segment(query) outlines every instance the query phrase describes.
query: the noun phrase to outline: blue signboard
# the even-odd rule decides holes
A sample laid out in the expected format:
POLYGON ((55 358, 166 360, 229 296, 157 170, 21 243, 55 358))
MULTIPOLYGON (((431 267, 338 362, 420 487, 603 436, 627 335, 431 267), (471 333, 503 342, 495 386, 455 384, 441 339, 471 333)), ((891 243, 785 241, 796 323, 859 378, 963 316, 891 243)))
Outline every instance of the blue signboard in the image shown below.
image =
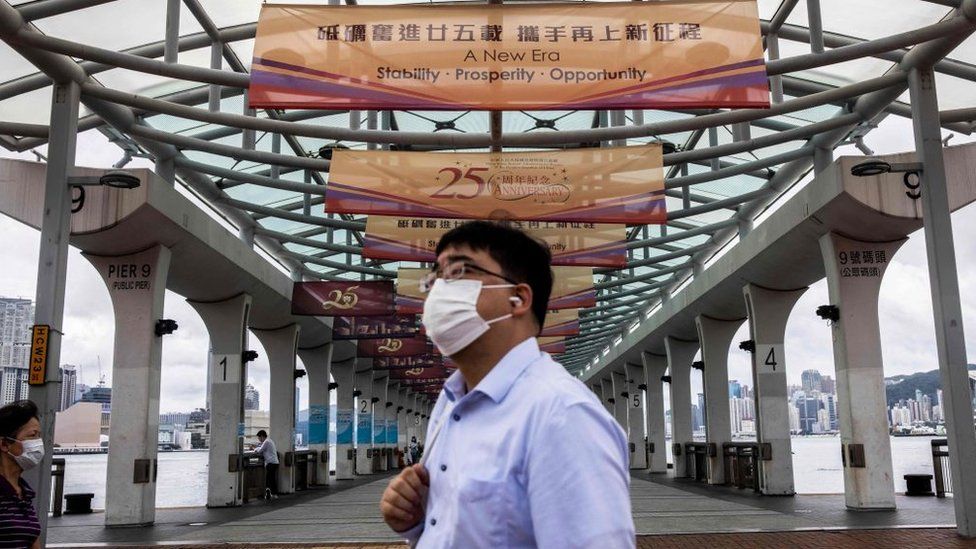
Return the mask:
POLYGON ((373 440, 374 444, 385 444, 386 440, 386 431, 387 427, 385 419, 376 419, 374 421, 373 440))
POLYGON ((337 410, 336 431, 337 431, 336 440, 336 444, 352 444, 353 440, 353 409, 343 410, 339 410, 337 410))
POLYGON ((309 405, 309 437, 308 444, 326 444, 328 441, 328 412, 329 410, 327 405, 309 405))
POLYGON ((398 444, 398 421, 395 419, 388 420, 387 432, 387 443, 394 445, 394 446, 398 444))
POLYGON ((360 413, 358 417, 356 438, 357 444, 370 444, 372 441, 372 413, 360 413))

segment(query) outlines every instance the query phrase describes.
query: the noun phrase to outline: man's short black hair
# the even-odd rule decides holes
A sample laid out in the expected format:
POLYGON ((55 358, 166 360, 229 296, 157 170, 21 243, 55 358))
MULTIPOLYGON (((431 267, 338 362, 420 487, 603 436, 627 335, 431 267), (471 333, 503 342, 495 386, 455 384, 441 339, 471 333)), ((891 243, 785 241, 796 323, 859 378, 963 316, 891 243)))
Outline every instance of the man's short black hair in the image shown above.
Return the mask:
POLYGON ((466 246, 476 251, 486 251, 501 267, 505 275, 516 281, 527 284, 532 288, 533 296, 532 310, 541 330, 544 323, 553 283, 550 251, 546 245, 507 223, 486 221, 471 221, 455 228, 444 234, 437 245, 436 252, 438 256, 449 246, 466 246))
POLYGON ((32 418, 39 419, 37 406, 31 400, 20 400, 8 404, 0 408, 0 437, 4 437, 14 439, 18 431, 28 423, 32 418))
POLYGON ((268 436, 266 431, 262 429, 257 432, 257 437, 262 437, 267 438, 267 436, 268 436))

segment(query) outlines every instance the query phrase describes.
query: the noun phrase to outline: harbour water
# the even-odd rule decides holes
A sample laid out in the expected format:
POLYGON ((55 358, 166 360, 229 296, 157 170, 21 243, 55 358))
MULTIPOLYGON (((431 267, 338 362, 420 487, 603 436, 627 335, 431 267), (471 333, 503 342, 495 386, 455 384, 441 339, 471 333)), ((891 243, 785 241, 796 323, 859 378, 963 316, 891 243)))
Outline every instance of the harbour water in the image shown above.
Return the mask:
MULTIPOLYGON (((186 452, 162 452, 158 454, 157 507, 204 506, 206 501, 208 454, 205 450, 186 452)), ((792 441, 796 491, 801 494, 843 493, 843 481, 840 451, 840 438, 836 436, 818 437, 794 437, 792 441)), ((66 455, 65 493, 94 493, 93 508, 104 508, 107 454, 90 455, 66 455)), ((904 474, 912 473, 932 474, 931 437, 891 437, 895 490, 905 492, 904 474)))

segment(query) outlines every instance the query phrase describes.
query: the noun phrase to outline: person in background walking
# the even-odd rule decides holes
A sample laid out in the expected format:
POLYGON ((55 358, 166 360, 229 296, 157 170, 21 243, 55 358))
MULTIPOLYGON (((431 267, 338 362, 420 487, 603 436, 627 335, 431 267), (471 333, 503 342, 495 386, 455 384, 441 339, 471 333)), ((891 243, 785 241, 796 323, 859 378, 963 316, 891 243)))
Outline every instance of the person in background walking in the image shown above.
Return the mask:
POLYGON ((44 445, 42 439, 37 407, 32 401, 22 400, 0 407, 0 548, 40 548, 40 524, 33 505, 35 492, 21 476, 23 472, 39 465, 44 455, 44 445))
POLYGON ((254 451, 264 459, 266 475, 266 482, 265 499, 272 500, 278 497, 278 475, 279 462, 275 444, 273 440, 269 438, 267 432, 263 429, 258 431, 257 436, 260 444, 254 451))

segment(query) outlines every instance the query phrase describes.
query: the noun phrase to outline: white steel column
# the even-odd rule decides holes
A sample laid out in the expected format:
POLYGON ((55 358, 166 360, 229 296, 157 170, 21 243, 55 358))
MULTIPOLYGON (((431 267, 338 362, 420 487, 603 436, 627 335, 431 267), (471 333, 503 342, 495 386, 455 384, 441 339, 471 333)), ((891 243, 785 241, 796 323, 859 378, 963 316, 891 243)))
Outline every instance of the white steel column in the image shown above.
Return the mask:
POLYGON ((647 423, 648 463, 649 473, 667 473, 666 435, 665 409, 662 378, 665 374, 668 366, 666 356, 652 354, 647 352, 642 352, 642 358, 644 370, 647 423))
POLYGON ((309 438, 307 442, 309 450, 315 451, 317 485, 327 485, 331 479, 329 472, 329 429, 330 419, 329 390, 331 363, 334 344, 330 342, 313 348, 299 349, 298 354, 304 364, 308 377, 309 400, 308 417, 309 438))
POLYGON ((849 509, 893 509, 895 505, 892 463, 878 309, 880 286, 890 259, 906 240, 883 243, 861 242, 830 233, 821 237, 820 243, 826 269, 830 303, 839 309, 840 320, 831 324, 837 383, 837 408, 844 462, 845 499, 849 509))
MULTIPOLYGON (((363 475, 372 473, 371 457, 372 453, 372 429, 373 405, 371 401, 373 388, 373 371, 370 367, 364 370, 355 372, 355 390, 359 393, 355 400, 355 424, 356 428, 355 447, 355 461, 354 470, 357 475, 363 475)), ((362 368, 372 360, 359 358, 357 368, 362 368)))
POLYGON ((380 472, 388 470, 386 458, 387 453, 386 434, 386 429, 388 382, 389 377, 388 373, 384 373, 373 380, 373 391, 371 400, 373 404, 373 472, 380 472))
POLYGON ((755 346, 752 357, 757 439, 767 450, 760 461, 760 483, 762 493, 768 495, 791 495, 795 494, 789 419, 789 409, 784 342, 786 326, 791 310, 806 288, 788 291, 776 291, 749 284, 743 290, 748 314, 751 338, 755 346))
POLYGON ((645 438, 645 408, 642 388, 646 386, 643 365, 627 363, 625 367, 627 374, 626 384, 627 390, 626 404, 629 428, 628 437, 630 448, 630 469, 647 469, 647 456, 645 438))
POLYGON ((946 419, 953 498, 958 533, 966 538, 976 536, 976 476, 968 462, 976 453, 976 432, 973 427, 966 349, 958 279, 943 156, 934 71, 930 68, 914 69, 909 74, 909 81, 918 160, 923 164, 921 197, 940 373, 943 390, 943 412, 946 419))
POLYGON ((295 377, 297 346, 300 327, 296 323, 272 330, 251 329, 267 352, 270 368, 270 437, 275 441, 279 455, 278 484, 279 493, 286 494, 294 492, 295 482, 295 469, 293 461, 287 457, 295 451, 295 432, 296 428, 295 377))
POLYGON ((242 355, 247 348, 247 324, 251 302, 251 297, 244 293, 225 300, 207 303, 188 301, 200 316, 207 328, 210 338, 210 353, 208 363, 210 422, 207 507, 237 506, 242 503, 242 472, 240 468, 240 457, 243 452, 243 391, 247 377, 242 355))
POLYGON ((158 245, 145 251, 125 256, 109 257, 83 254, 100 274, 111 296, 115 321, 113 368, 113 401, 110 430, 111 434, 107 464, 105 524, 109 526, 149 525, 155 521, 156 465, 158 441, 162 338, 155 333, 156 321, 162 319, 167 277, 171 255, 169 248, 158 245))
POLYGON ((625 433, 629 432, 628 415, 627 410, 628 402, 628 398, 623 394, 627 392, 626 374, 612 371, 611 377, 612 397, 614 400, 612 407, 614 417, 621 426, 625 433))
POLYGON ((336 439, 336 480, 348 480, 354 478, 354 421, 355 399, 353 395, 355 387, 354 379, 357 360, 355 353, 343 356, 335 356, 335 349, 332 364, 332 376, 337 384, 336 439))
POLYGON ((723 445, 732 441, 728 380, 728 356, 733 337, 745 319, 731 320, 722 320, 700 315, 695 318, 702 350, 701 354, 704 365, 703 376, 703 384, 706 410, 704 410, 706 433, 706 442, 716 445, 709 449, 708 462, 708 484, 725 484, 723 445))
POLYGON ((682 340, 669 336, 665 340, 667 359, 671 380, 670 387, 672 430, 672 444, 675 476, 679 478, 687 476, 686 468, 686 458, 684 454, 684 444, 693 441, 692 419, 691 415, 690 378, 691 364, 699 347, 698 342, 682 340))
POLYGON ((613 396, 613 385, 611 379, 601 379, 601 393, 602 397, 601 400, 608 412, 613 416, 614 414, 614 406, 615 400, 613 396))
POLYGON ((67 180, 75 164, 75 158, 80 89, 76 82, 56 83, 52 87, 52 105, 50 121, 47 164, 43 194, 44 206, 42 213, 35 304, 35 325, 49 325, 47 366, 42 385, 30 385, 29 397, 38 407, 45 454, 39 466, 25 473, 25 478, 36 491, 34 504, 41 527, 40 544, 45 545, 51 490, 51 464, 56 414, 60 404, 61 392, 60 354, 61 346, 70 226, 71 190, 67 180))

